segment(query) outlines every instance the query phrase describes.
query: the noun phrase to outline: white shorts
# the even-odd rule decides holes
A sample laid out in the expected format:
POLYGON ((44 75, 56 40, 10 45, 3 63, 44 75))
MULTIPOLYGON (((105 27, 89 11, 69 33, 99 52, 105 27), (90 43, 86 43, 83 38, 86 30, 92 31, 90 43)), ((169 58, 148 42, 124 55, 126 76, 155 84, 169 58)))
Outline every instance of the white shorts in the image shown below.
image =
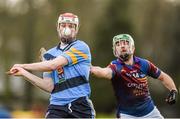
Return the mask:
POLYGON ((138 117, 126 114, 122 114, 121 112, 120 116, 121 114, 121 118, 153 118, 160 119, 164 119, 164 118, 160 113, 158 109, 157 110, 156 105, 153 110, 151 112, 144 116, 140 117, 138 117))

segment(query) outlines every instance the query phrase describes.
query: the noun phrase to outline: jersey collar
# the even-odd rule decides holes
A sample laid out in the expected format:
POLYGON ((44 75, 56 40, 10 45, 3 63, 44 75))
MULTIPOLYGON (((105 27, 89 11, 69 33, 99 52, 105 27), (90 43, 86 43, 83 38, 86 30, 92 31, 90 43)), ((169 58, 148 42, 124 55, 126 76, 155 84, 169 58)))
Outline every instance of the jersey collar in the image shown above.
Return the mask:
MULTIPOLYGON (((133 65, 139 62, 140 60, 137 58, 139 57, 133 56, 133 63, 134 61, 133 65)), ((121 63, 119 64, 125 65, 125 64, 120 58, 116 59, 121 63)))
POLYGON ((56 48, 59 50, 63 51, 70 48, 68 47, 73 45, 72 44, 76 41, 78 41, 76 40, 78 39, 74 40, 65 47, 64 48, 60 48, 61 42, 59 43, 58 44, 56 48))

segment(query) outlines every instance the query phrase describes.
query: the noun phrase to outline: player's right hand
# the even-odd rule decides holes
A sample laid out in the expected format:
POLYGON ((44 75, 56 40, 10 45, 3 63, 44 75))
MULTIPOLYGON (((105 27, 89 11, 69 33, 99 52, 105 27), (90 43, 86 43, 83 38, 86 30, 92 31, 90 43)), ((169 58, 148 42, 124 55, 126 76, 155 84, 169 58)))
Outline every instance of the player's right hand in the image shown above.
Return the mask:
POLYGON ((165 101, 169 104, 172 105, 176 103, 176 99, 177 91, 175 90, 171 90, 168 95, 165 101))

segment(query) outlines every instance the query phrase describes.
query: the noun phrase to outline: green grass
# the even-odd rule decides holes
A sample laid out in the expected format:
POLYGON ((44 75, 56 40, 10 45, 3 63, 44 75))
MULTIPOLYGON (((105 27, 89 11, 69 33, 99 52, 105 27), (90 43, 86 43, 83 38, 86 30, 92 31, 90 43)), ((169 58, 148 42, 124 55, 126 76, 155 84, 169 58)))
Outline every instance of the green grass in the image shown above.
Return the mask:
POLYGON ((96 118, 116 118, 114 113, 110 114, 104 113, 97 113, 96 118))

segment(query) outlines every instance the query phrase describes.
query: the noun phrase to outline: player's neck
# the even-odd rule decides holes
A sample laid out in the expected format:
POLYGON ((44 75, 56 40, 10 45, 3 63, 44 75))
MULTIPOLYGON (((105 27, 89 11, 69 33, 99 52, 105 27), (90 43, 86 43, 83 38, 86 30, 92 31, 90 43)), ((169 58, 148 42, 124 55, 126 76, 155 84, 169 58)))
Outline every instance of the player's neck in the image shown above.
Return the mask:
POLYGON ((130 59, 124 62, 126 65, 133 65, 134 63, 133 59, 133 55, 129 58, 130 59))
POLYGON ((66 44, 62 42, 60 44, 60 48, 63 49, 69 44, 66 44))

